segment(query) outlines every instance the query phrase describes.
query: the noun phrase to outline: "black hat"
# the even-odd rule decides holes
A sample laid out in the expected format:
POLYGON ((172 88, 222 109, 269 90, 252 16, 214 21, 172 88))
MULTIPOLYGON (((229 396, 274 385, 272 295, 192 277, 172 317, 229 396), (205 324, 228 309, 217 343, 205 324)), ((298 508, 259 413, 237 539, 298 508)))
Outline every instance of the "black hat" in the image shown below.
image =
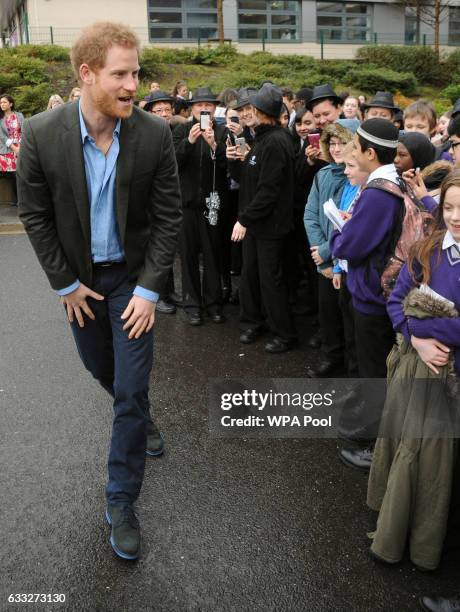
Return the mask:
POLYGON ((404 134, 400 134, 399 139, 402 144, 406 147, 412 159, 414 167, 422 169, 434 162, 436 150, 434 146, 426 135, 418 132, 405 132, 404 134))
POLYGON ((310 111, 315 104, 321 101, 321 100, 330 99, 341 105, 343 104, 343 100, 336 94, 330 84, 325 84, 314 87, 311 98, 307 103, 307 107, 310 111))
POLYGON ((216 95, 211 92, 209 88, 205 87, 197 88, 193 94, 193 97, 187 102, 191 105, 198 102, 209 102, 214 103, 217 105, 220 103, 216 95))
POLYGON ((374 97, 368 102, 363 104, 363 108, 366 109, 374 107, 385 108, 390 110, 396 112, 400 110, 394 103, 393 96, 390 92, 381 91, 377 91, 374 97))
POLYGON ((306 104, 311 100, 313 93, 313 89, 307 87, 303 87, 297 91, 295 95, 296 99, 301 100, 306 104))
POLYGON ((254 95, 249 98, 250 104, 263 113, 269 116, 277 118, 280 116, 283 103, 283 96, 281 90, 276 86, 267 83, 263 85, 261 89, 254 95))
POLYGON ((460 98, 458 98, 455 102, 451 115, 452 118, 459 114, 460 112, 460 98))
POLYGON ((236 102, 231 107, 236 110, 240 109, 245 106, 250 104, 249 100, 250 96, 255 94, 258 90, 254 87, 248 87, 246 88, 242 88, 238 90, 236 102))
POLYGON ((393 149, 397 149, 398 143, 399 129, 390 121, 382 118, 370 118, 372 119, 365 120, 357 130, 357 134, 369 142, 381 147, 393 149))
POLYGON ((146 98, 146 103, 143 109, 149 112, 152 108, 155 103, 160 102, 167 102, 173 105, 175 101, 173 97, 162 91, 157 90, 152 93, 146 98))

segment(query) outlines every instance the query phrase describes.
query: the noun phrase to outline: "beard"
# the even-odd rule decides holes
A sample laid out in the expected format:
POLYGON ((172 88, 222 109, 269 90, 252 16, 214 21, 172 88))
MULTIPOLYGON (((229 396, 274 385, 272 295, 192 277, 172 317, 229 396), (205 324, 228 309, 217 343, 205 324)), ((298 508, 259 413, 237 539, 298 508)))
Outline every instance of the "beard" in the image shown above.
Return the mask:
POLYGON ((120 105, 118 98, 121 97, 131 96, 131 93, 122 93, 118 96, 115 97, 99 89, 94 92, 93 102, 98 111, 104 115, 116 119, 125 119, 131 116, 134 104, 124 107, 120 105))

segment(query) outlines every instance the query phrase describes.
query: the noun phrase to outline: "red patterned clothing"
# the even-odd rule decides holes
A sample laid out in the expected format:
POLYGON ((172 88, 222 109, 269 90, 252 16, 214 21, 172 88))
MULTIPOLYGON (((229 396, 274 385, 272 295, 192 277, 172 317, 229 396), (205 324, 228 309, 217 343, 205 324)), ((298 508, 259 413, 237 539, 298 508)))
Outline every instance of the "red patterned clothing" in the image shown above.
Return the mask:
MULTIPOLYGON (((8 133, 9 139, 15 144, 20 144, 21 138, 21 126, 16 114, 12 113, 11 115, 5 117, 3 121, 8 133)), ((16 164, 17 158, 16 153, 12 152, 10 153, 0 154, 0 172, 12 172, 16 171, 16 164)))

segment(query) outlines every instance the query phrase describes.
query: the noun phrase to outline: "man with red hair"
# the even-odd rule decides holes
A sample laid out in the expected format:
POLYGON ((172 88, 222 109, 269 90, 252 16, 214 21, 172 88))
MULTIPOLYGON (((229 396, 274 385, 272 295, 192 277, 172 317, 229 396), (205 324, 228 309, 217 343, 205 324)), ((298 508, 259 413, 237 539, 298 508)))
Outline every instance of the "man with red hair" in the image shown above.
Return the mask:
POLYGON ((113 398, 114 419, 108 463, 107 506, 106 517, 112 528, 111 543, 116 554, 125 559, 135 559, 139 556, 140 532, 133 505, 140 492, 144 471, 149 414, 149 377, 153 359, 153 330, 156 302, 172 265, 181 218, 179 189, 175 157, 169 125, 161 119, 134 107, 139 71, 139 41, 131 29, 119 24, 98 23, 85 30, 72 49, 72 64, 81 86, 81 98, 78 102, 33 117, 26 122, 18 172, 19 202, 20 215, 35 251, 53 289, 61 296, 81 358, 85 366, 113 398))

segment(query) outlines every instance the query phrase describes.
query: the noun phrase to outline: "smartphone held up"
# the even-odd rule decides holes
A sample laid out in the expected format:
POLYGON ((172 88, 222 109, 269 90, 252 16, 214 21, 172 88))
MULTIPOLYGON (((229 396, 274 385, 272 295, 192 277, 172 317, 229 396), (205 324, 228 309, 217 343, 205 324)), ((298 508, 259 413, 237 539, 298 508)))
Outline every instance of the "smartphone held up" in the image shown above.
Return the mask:
POLYGON ((210 111, 201 111, 200 114, 200 127, 201 131, 204 131, 208 129, 211 123, 210 111))

